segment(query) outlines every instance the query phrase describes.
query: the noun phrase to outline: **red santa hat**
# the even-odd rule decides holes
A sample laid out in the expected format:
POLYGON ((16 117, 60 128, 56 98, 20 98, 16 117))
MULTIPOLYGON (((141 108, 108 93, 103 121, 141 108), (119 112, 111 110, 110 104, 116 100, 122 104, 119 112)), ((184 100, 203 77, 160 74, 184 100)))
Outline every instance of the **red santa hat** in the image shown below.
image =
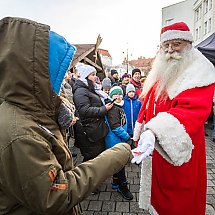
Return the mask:
POLYGON ((180 39, 188 41, 193 42, 193 38, 189 28, 186 23, 182 22, 178 22, 173 24, 172 25, 166 26, 161 29, 161 34, 160 38, 161 42, 164 42, 170 40, 176 39, 180 39))

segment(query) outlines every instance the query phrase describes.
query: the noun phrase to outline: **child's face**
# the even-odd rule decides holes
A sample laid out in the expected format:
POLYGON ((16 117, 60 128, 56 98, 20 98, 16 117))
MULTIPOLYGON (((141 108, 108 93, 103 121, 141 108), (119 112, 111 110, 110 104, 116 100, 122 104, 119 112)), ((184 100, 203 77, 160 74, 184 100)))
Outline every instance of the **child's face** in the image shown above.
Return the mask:
POLYGON ((132 99, 133 98, 135 97, 135 92, 133 91, 131 91, 127 93, 127 96, 132 99))
POLYGON ((130 82, 130 78, 129 77, 125 77, 124 79, 123 77, 122 84, 126 84, 125 85, 129 83, 130 82))
POLYGON ((112 96, 112 99, 115 99, 116 98, 115 102, 118 103, 120 103, 123 99, 123 95, 119 94, 116 94, 112 96))
POLYGON ((108 94, 109 94, 110 88, 103 88, 103 91, 108 94))

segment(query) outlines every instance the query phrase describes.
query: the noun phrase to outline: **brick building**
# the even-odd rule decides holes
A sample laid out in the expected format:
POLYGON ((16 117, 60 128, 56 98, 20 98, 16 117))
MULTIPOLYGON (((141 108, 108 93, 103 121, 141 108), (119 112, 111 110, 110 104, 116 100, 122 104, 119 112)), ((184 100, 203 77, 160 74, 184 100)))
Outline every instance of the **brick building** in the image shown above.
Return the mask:
POLYGON ((134 66, 132 67, 138 68, 147 76, 148 73, 151 69, 154 58, 147 58, 140 56, 142 57, 140 57, 136 60, 131 60, 129 61, 129 65, 134 66))

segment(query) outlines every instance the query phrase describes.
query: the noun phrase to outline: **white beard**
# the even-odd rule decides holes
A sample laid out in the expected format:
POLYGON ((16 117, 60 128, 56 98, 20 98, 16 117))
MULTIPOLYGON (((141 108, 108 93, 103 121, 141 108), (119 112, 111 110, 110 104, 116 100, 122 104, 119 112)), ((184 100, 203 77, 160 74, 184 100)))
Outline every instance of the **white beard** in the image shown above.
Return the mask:
POLYGON ((140 97, 144 97, 154 84, 157 83, 157 86, 155 94, 157 99, 160 95, 164 100, 168 97, 167 93, 167 90, 177 79, 185 70, 192 62, 194 49, 190 44, 182 53, 175 52, 171 54, 167 53, 167 55, 162 49, 158 52, 153 64, 152 69, 149 74, 145 82, 144 83, 143 90, 140 97))

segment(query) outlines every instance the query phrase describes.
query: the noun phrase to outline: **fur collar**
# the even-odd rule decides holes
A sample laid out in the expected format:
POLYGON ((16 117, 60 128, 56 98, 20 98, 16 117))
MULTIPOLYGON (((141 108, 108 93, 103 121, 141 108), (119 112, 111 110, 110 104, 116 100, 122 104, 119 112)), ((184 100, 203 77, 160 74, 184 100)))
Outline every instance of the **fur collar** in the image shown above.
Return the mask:
POLYGON ((169 98, 172 99, 176 97, 177 95, 186 90, 194 88, 199 87, 207 86, 213 83, 215 83, 215 69, 213 65, 204 55, 196 49, 194 51, 194 59, 193 63, 189 66, 187 68, 182 75, 178 77, 175 83, 171 86, 167 90, 169 98))

